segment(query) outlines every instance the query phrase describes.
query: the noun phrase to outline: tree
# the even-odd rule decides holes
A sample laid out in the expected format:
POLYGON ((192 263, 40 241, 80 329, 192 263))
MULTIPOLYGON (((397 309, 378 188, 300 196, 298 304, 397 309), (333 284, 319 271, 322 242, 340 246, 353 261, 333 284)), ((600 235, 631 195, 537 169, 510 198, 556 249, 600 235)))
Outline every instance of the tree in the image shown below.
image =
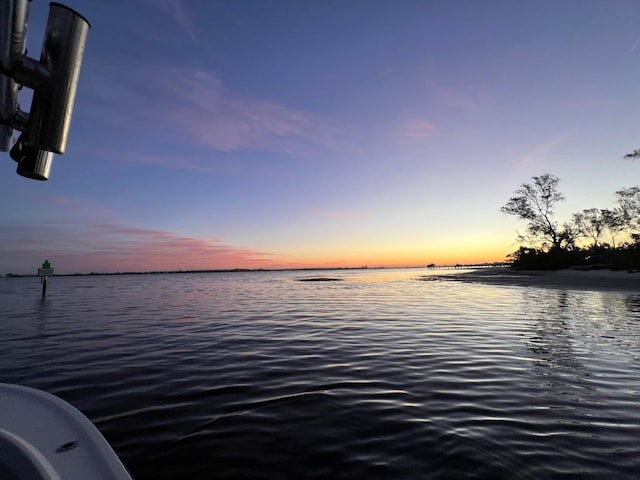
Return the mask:
POLYGON ((573 222, 580 236, 587 238, 593 241, 593 247, 598 247, 603 234, 608 231, 613 233, 619 230, 620 224, 620 218, 614 210, 593 208, 586 209, 581 212, 573 214, 573 222))
POLYGON ((640 238, 640 187, 634 187, 626 188, 616 191, 616 195, 618 200, 619 210, 619 221, 622 227, 627 230, 633 239, 637 242, 640 238))
POLYGON ((558 189, 559 178, 550 174, 546 174, 539 176, 534 176, 532 184, 522 184, 521 186, 501 209, 502 212, 519 218, 528 221, 527 230, 529 236, 526 240, 538 243, 545 247, 553 249, 561 249, 565 246, 570 245, 575 241, 576 235, 569 225, 559 226, 554 217, 554 209, 558 202, 564 200, 564 196, 558 189))
POLYGON ((573 250, 576 246, 576 242, 581 235, 579 230, 572 224, 564 223, 558 234, 558 246, 561 248, 569 249, 573 250))
POLYGON ((633 152, 625 154, 624 157, 626 159, 635 159, 640 158, 640 149, 637 149, 633 151, 633 152))

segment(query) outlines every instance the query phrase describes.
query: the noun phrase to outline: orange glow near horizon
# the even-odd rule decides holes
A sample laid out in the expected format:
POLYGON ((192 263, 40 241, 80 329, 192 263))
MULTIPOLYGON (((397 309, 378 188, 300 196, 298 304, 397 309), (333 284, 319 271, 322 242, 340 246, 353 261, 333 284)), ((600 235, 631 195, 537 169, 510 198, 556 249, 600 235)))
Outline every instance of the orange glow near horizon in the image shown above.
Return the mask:
POLYGON ((156 271, 204 270, 257 269, 302 268, 358 268, 364 266, 371 268, 382 267, 388 268, 417 267, 430 264, 443 265, 470 264, 500 262, 505 260, 506 255, 499 252, 488 250, 467 251, 462 254, 454 252, 431 253, 399 250, 386 252, 351 252, 343 251, 340 256, 334 252, 325 256, 317 255, 301 256, 287 255, 266 255, 250 250, 221 249, 213 254, 206 255, 197 249, 172 252, 156 253, 151 249, 124 252, 57 254, 48 257, 58 272, 65 273, 156 271))
POLYGON ((406 267, 425 266, 432 263, 438 265, 473 264, 501 262, 505 261, 508 253, 503 247, 483 248, 478 247, 465 249, 463 251, 427 249, 390 249, 386 251, 370 251, 362 250, 355 252, 327 252, 323 255, 298 256, 293 263, 302 267, 325 267, 330 268, 367 266, 368 267, 406 267))
POLYGON ((26 228, 14 227, 10 232, 16 238, 29 238, 29 242, 22 241, 20 251, 12 256, 12 264, 5 264, 6 271, 20 274, 29 272, 47 257, 58 273, 103 273, 164 271, 305 268, 416 267, 432 264, 447 265, 502 262, 513 248, 489 238, 470 238, 456 237, 434 238, 430 241, 394 239, 385 239, 381 235, 359 238, 343 235, 338 241, 331 238, 311 238, 279 246, 260 245, 256 246, 240 245, 217 238, 183 236, 172 232, 111 223, 85 225, 78 228, 59 229, 45 225, 26 228))

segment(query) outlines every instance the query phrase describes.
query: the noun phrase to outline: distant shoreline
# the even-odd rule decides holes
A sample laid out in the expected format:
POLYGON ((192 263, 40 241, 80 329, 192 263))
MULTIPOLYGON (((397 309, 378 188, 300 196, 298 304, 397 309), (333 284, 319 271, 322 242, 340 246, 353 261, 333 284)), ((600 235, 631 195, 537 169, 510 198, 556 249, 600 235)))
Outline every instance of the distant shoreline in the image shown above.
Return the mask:
MULTIPOLYGON (((395 268, 393 267, 368 267, 317 267, 285 268, 257 268, 253 269, 249 268, 217 269, 179 270, 155 271, 95 272, 83 273, 65 273, 55 274, 56 277, 100 276, 114 276, 137 275, 162 275, 185 274, 220 273, 269 272, 296 271, 313 271, 336 270, 358 270, 395 268)), ((10 278, 38 277, 38 274, 16 274, 8 273, 3 277, 10 278)), ((420 268, 418 267, 399 267, 402 268, 420 268)))
POLYGON ((640 292, 640 272, 633 272, 606 270, 584 270, 572 269, 548 271, 515 270, 507 268, 484 268, 465 272, 442 275, 438 277, 443 280, 502 285, 526 286, 575 289, 604 290, 631 291, 640 292))
MULTIPOLYGON (((439 269, 443 270, 450 269, 479 268, 488 268, 499 265, 503 266, 508 265, 498 262, 491 263, 463 264, 436 266, 432 264, 428 266, 361 266, 327 267, 318 266, 312 267, 294 267, 272 268, 246 268, 212 269, 176 270, 140 271, 95 272, 79 273, 60 273, 54 275, 58 277, 97 276, 141 275, 153 275, 217 273, 232 273, 255 272, 318 271, 370 270, 399 269, 439 269)), ((11 278, 38 277, 37 273, 21 274, 8 273, 0 277, 11 278)))

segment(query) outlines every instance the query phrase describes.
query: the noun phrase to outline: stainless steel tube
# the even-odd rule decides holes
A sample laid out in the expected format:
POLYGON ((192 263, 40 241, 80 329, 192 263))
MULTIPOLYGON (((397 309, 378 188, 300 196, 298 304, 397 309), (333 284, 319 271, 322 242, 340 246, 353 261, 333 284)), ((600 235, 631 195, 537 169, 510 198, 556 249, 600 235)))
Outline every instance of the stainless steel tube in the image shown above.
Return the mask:
POLYGON ((90 27, 89 22, 82 16, 66 6, 56 3, 51 3, 42 52, 40 61, 50 73, 50 78, 40 86, 36 87, 31 107, 27 140, 27 144, 38 149, 51 151, 60 154, 64 153, 77 87, 87 34, 90 27))
POLYGON ((0 125, 0 151, 7 151, 9 150, 13 129, 5 124, 12 118, 17 108, 17 86, 12 78, 2 73, 11 71, 11 41, 13 18, 13 0, 0 0, 0 125))
POLYGON ((44 181, 48 179, 50 172, 53 159, 53 153, 48 151, 38 149, 28 145, 24 141, 25 134, 23 132, 20 136, 13 147, 11 148, 10 155, 14 160, 18 162, 17 173, 22 176, 32 179, 44 181))

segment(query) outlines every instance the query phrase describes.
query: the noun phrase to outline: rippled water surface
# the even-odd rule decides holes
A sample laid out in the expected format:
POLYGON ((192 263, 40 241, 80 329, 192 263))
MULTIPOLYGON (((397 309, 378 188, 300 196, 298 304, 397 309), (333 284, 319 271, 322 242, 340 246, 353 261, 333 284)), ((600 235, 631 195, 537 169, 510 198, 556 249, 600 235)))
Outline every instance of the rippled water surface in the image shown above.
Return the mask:
POLYGON ((427 271, 414 269, 317 272, 259 272, 50 278, 46 301, 39 300, 40 284, 36 278, 0 279, 0 380, 49 390, 80 408, 104 434, 136 479, 294 478, 369 479, 492 478, 634 479, 640 477, 640 293, 500 286, 420 279, 427 271), (302 282, 310 277, 339 277, 342 281, 302 282))

